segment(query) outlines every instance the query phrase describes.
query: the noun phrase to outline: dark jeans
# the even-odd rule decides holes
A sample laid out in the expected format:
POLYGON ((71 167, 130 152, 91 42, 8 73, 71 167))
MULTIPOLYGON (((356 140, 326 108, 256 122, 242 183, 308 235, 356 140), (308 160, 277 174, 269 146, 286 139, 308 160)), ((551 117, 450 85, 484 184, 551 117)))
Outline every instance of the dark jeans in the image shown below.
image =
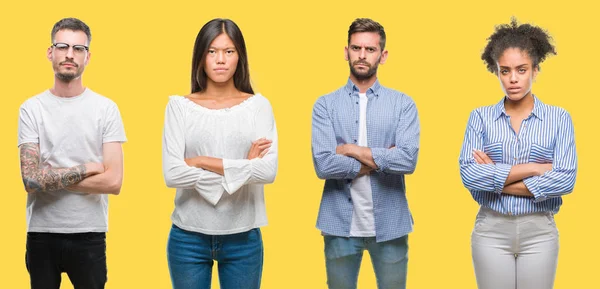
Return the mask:
POLYGON ((75 289, 100 289, 104 288, 107 278, 106 253, 106 244, 105 233, 76 233, 70 234, 48 233, 27 233, 26 258, 26 266, 30 276, 31 289, 60 289, 61 273, 66 272, 75 289))

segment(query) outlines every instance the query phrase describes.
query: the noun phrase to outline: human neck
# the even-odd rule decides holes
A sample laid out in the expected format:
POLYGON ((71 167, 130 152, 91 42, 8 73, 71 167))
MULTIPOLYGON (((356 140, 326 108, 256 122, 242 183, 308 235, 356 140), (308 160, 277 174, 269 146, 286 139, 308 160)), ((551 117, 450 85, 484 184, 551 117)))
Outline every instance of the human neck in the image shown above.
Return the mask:
POLYGON ((511 100, 507 97, 505 98, 504 105, 506 113, 510 115, 529 115, 533 111, 534 105, 534 100, 533 96, 530 91, 528 94, 519 100, 511 100))
POLYGON ((65 82, 55 77, 54 86, 49 91, 54 95, 60 97, 72 97, 80 95, 86 90, 82 83, 81 77, 68 82, 65 82))
POLYGON ((236 96, 240 94, 241 93, 235 86, 233 82, 234 81, 228 81, 224 83, 216 83, 209 80, 207 83, 207 85, 206 89, 204 93, 209 96, 218 97, 227 97, 236 96))
POLYGON ((372 76, 367 79, 358 80, 353 74, 350 74, 350 78, 353 83, 358 87, 360 93, 366 93, 367 89, 368 89, 374 84, 377 79, 377 76, 375 75, 372 76))

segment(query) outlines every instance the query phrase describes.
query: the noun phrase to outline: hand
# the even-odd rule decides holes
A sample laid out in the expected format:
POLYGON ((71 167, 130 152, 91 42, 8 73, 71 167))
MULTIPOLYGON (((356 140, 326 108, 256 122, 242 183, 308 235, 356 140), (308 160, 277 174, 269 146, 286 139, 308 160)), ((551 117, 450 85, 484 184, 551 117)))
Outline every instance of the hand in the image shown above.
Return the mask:
POLYGON ((248 159, 250 160, 256 158, 261 158, 265 156, 272 144, 272 140, 269 140, 265 138, 261 138, 257 140, 252 142, 252 145, 248 153, 247 158, 248 159))
POLYGON ((338 145, 336 148, 336 154, 338 154, 346 156, 353 157, 356 155, 355 153, 360 147, 356 145, 352 144, 341 144, 343 145, 338 145))
POLYGON ((478 150, 475 149, 473 152, 473 155, 478 165, 479 164, 494 164, 494 163, 489 157, 485 152, 478 150))
POLYGON ((374 169, 368 166, 361 163, 361 168, 358 175, 360 176, 370 174, 370 172, 374 170, 374 169))
POLYGON ((552 163, 539 164, 535 163, 535 169, 537 173, 537 174, 535 175, 540 176, 549 171, 552 170, 552 163))
POLYGON ((102 163, 87 163, 84 165, 86 169, 86 176, 90 176, 98 174, 104 173, 105 169, 104 164, 102 163))

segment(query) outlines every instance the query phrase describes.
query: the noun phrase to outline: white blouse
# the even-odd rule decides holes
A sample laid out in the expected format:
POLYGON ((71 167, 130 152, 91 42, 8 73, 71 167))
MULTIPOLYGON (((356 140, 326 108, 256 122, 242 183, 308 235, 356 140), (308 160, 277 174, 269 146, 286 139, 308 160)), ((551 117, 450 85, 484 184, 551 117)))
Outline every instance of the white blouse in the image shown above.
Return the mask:
POLYGON ((263 186, 274 181, 277 169, 277 133, 271 105, 267 99, 259 94, 255 94, 240 104, 224 109, 209 109, 181 96, 171 96, 166 108, 163 138, 163 172, 167 187, 176 188, 175 208, 170 220, 181 229, 213 235, 232 234, 247 231, 267 224, 263 186), (209 156, 223 159, 224 176, 204 169, 188 166, 183 159, 198 156, 209 156), (272 144, 265 157, 248 160, 247 155, 251 146, 251 142, 263 137, 272 140, 272 144))

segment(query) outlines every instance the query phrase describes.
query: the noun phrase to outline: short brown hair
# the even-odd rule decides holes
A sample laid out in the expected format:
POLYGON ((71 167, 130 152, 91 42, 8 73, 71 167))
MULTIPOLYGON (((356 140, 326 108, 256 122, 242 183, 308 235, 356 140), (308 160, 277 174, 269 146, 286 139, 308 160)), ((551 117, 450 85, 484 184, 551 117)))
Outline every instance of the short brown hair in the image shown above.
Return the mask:
POLYGON ((380 36, 380 47, 382 51, 384 50, 386 41, 386 35, 383 26, 377 22, 371 19, 367 18, 358 18, 353 21, 349 28, 348 33, 348 44, 350 44, 351 35, 355 33, 364 32, 377 32, 380 36))

